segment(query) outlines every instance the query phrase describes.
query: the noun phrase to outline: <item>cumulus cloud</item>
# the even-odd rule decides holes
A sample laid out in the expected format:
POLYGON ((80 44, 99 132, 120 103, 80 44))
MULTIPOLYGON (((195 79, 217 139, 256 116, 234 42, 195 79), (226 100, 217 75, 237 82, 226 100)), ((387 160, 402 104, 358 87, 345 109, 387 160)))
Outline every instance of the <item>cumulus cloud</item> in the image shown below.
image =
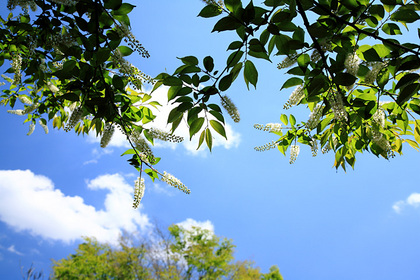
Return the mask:
POLYGON ((198 227, 209 231, 213 233, 214 233, 214 227, 213 223, 209 220, 203 221, 204 222, 197 221, 191 218, 189 218, 184 221, 179 223, 177 223, 177 225, 189 231, 194 227, 198 227))
POLYGON ((94 206, 86 204, 81 196, 66 196, 61 190, 55 187, 53 182, 47 177, 35 174, 29 170, 0 170, 0 219, 16 231, 28 231, 31 235, 53 240, 58 240, 69 243, 83 236, 95 236, 99 241, 114 243, 122 232, 134 232, 147 229, 150 224, 147 216, 139 211, 132 208, 133 187, 125 181, 124 177, 119 174, 103 175, 87 182, 87 187, 91 190, 106 190, 107 192, 104 203, 104 210, 97 210, 94 206))
MULTIPOLYGON (((205 143, 198 151, 197 149, 200 133, 200 132, 190 141, 188 125, 187 125, 186 121, 182 121, 175 132, 176 135, 184 137, 184 141, 180 144, 160 141, 159 140, 155 141, 155 148, 167 148, 174 149, 180 145, 184 147, 189 154, 194 155, 206 155, 205 143)), ((146 128, 154 127, 169 132, 171 128, 167 123, 168 116, 171 110, 177 106, 169 103, 167 99, 167 94, 168 88, 163 86, 152 93, 153 100, 158 102, 163 106, 158 108, 160 110, 154 112, 157 117, 151 122, 145 125, 146 128)), ((229 123, 226 123, 225 129, 226 131, 227 140, 216 133, 213 133, 213 147, 222 147, 226 149, 235 148, 239 146, 241 139, 241 135, 233 129, 229 123)), ((130 147, 125 135, 118 129, 116 129, 108 147, 121 147, 128 148, 130 147)), ((95 133, 90 133, 88 139, 88 141, 92 143, 100 143, 100 138, 95 137, 95 133)), ((229 114, 225 114, 227 119, 229 114)))
POLYGON ((398 201, 392 206, 393 210, 397 213, 401 213, 404 207, 410 206, 416 208, 420 206, 420 193, 412 193, 406 200, 402 200, 398 201))

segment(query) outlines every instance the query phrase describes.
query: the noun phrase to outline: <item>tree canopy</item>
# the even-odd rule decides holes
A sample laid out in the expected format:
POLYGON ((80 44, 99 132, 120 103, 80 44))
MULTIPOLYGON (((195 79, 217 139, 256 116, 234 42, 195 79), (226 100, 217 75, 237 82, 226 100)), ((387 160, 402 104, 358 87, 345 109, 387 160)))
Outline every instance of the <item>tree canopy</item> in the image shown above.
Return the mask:
POLYGON ((216 236, 213 232, 197 227, 186 229, 177 225, 171 225, 168 229, 169 234, 158 229, 152 236, 144 240, 138 240, 132 236, 126 236, 121 238, 117 246, 99 242, 91 238, 85 238, 85 242, 79 245, 75 253, 64 259, 53 261, 52 279, 250 279, 283 280, 277 266, 272 266, 267 274, 261 273, 259 268, 254 266, 251 261, 234 261, 234 246, 230 240, 216 236))
POLYGON ((229 0, 223 1, 205 0, 205 5, 198 15, 204 18, 218 17, 212 32, 233 32, 235 37, 227 47, 228 53, 225 68, 215 69, 215 62, 211 55, 201 58, 192 55, 180 58, 180 65, 172 74, 162 73, 153 79, 126 60, 129 55, 136 54, 146 59, 150 54, 132 34, 129 15, 135 5, 116 0, 9 0, 7 6, 11 11, 20 6, 19 12, 0 19, 0 66, 7 60, 11 65, 2 77, 10 86, 1 95, 1 104, 11 107, 10 113, 25 116, 31 135, 37 122, 48 132, 48 121, 56 128, 84 134, 94 131, 101 139, 101 146, 106 147, 116 127, 121 130, 132 147, 123 154, 130 157, 128 161, 140 174, 136 182, 134 208, 140 203, 144 190, 143 171, 153 179, 159 179, 187 193, 191 192, 181 181, 169 173, 160 171, 155 166, 161 158, 155 156, 149 145, 156 139, 178 142, 184 140, 175 134, 180 122, 185 120, 189 127, 190 137, 199 137, 199 148, 204 142, 211 151, 215 132, 226 138, 224 111, 237 123, 240 119, 238 111, 227 91, 241 74, 247 87, 258 87, 258 71, 255 60, 263 60, 277 64, 279 75, 285 72, 291 76, 278 87, 283 89, 295 87, 279 115, 282 123, 256 124, 255 128, 273 133, 279 138, 254 149, 260 152, 274 148, 285 154, 289 149, 291 164, 295 161, 300 150, 299 143, 310 146, 315 156, 320 148, 324 153, 330 151, 335 153, 334 167, 338 168, 355 167, 357 153, 367 152, 388 159, 403 153, 403 143, 419 150, 420 136, 420 108, 419 91, 420 46, 412 41, 420 36, 418 26, 420 5, 418 1, 386 0, 377 1, 361 0, 265 0, 259 7, 252 1, 229 0), (148 126, 156 116, 159 103, 152 100, 153 91, 162 86, 168 86, 168 100, 177 106, 170 113, 167 120, 172 130, 167 132, 148 126), (294 115, 284 113, 293 106, 308 110, 309 119, 297 120, 294 115), (144 83, 154 85, 151 93, 144 92, 144 83))

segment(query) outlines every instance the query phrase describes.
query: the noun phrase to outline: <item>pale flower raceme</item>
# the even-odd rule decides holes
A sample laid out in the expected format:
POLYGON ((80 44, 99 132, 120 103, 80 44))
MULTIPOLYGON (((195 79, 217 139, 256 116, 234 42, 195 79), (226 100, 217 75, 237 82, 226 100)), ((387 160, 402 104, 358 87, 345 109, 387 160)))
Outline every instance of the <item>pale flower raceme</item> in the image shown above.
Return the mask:
POLYGON ((149 134, 155 139, 159 139, 159 140, 172 142, 179 143, 183 141, 184 140, 183 137, 177 136, 161 130, 156 128, 152 128, 149 130, 149 134))
POLYGON ((145 185, 144 178, 140 178, 140 177, 135 181, 134 196, 133 208, 137 209, 144 195, 145 189, 145 185))
POLYGON ((34 0, 8 0, 7 3, 7 8, 10 10, 12 10, 16 8, 16 6, 20 6, 25 13, 27 13, 29 9, 29 7, 32 11, 36 11, 37 6, 34 0))
POLYGON ((103 131, 100 143, 100 146, 103 148, 107 147, 113 135, 114 131, 114 127, 112 123, 106 123, 103 131))
POLYGON ((280 123, 267 123, 266 125, 256 124, 254 124, 254 128, 260 130, 271 132, 280 132, 282 128, 282 124, 280 123))
POLYGON ((43 121, 39 120, 39 123, 43 129, 46 135, 47 134, 49 133, 48 125, 47 127, 46 123, 45 125, 43 121))
POLYGON ((356 53, 357 52, 353 52, 348 54, 344 62, 344 65, 348 73, 354 76, 356 76, 359 68, 359 62, 360 60, 356 53))
POLYGON ((71 115, 67 124, 64 130, 67 132, 69 131, 76 126, 77 123, 81 120, 83 113, 83 109, 80 105, 79 107, 75 108, 71 114, 71 115))
POLYGON ((7 110, 8 113, 21 116, 25 115, 24 110, 18 109, 16 110, 7 110))
POLYGON ((312 154, 313 157, 317 156, 318 152, 318 141, 316 139, 312 139, 310 142, 310 146, 312 154))
POLYGON ((29 130, 27 134, 28 136, 32 134, 34 132, 35 128, 35 124, 33 123, 31 123, 29 127, 29 130))
POLYGON ((14 75, 13 84, 19 84, 21 81, 22 76, 21 72, 22 58, 19 54, 16 54, 12 55, 12 60, 11 64, 12 68, 14 71, 14 75))
POLYGON ((150 147, 146 141, 137 130, 133 130, 129 138, 133 143, 135 146, 140 152, 142 154, 148 159, 146 160, 141 159, 144 160, 142 161, 149 163, 153 163, 155 159, 154 160, 154 155, 150 147))
POLYGON ((164 173, 160 180, 176 188, 177 188, 187 194, 190 194, 191 191, 178 179, 172 175, 164 171, 164 173))
POLYGON ((372 119, 374 122, 382 127, 386 126, 385 125, 385 119, 386 117, 385 112, 382 108, 378 108, 374 114, 373 113, 372 119))
POLYGON ((378 131, 372 130, 372 141, 378 146, 385 152, 387 158, 394 156, 394 152, 393 154, 392 148, 389 142, 386 138, 382 133, 378 131))
POLYGON ((297 57, 298 57, 297 53, 296 53, 289 55, 285 57, 283 61, 277 65, 277 68, 280 69, 285 69, 290 67, 294 65, 297 61, 297 57))
POLYGON ((348 120, 347 113, 345 109, 341 95, 342 94, 336 93, 334 94, 333 94, 329 101, 330 101, 332 112, 333 110, 334 118, 338 121, 346 121, 348 120))
POLYGON ((290 159, 289 163, 292 164, 295 162, 299 154, 300 150, 300 146, 298 145, 291 145, 290 148, 290 159))
POLYGON ((18 97, 19 101, 23 103, 24 104, 30 105, 34 103, 26 96, 24 95, 19 95, 18 97))
POLYGON ((254 147, 254 151, 255 150, 260 152, 272 149, 277 147, 278 145, 278 143, 277 142, 273 140, 273 141, 264 145, 256 147, 254 147))
POLYGON ((297 104, 298 104, 305 95, 304 91, 303 86, 299 85, 293 91, 289 97, 288 101, 287 101, 283 107, 283 109, 288 109, 297 104))
POLYGON ((240 116, 237 108, 228 96, 227 97, 226 95, 221 98, 221 103, 222 107, 226 110, 231 117, 234 122, 239 122, 240 120, 240 116))
POLYGON ((323 107, 321 104, 317 104, 311 113, 307 122, 306 125, 305 125, 308 130, 312 130, 317 127, 318 123, 319 123, 322 116, 323 107))
POLYGON ((381 62, 373 62, 371 65, 371 69, 365 77, 364 82, 367 84, 373 84, 375 81, 379 73, 383 68, 387 66, 387 63, 381 62))

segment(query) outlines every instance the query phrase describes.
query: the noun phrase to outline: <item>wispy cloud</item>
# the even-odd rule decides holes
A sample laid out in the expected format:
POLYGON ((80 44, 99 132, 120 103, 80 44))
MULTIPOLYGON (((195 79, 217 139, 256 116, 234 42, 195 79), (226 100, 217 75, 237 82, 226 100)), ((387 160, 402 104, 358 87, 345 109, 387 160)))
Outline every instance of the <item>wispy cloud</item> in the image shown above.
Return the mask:
POLYGON ((103 242, 116 242, 119 236, 123 231, 131 233, 147 229, 150 225, 148 216, 132 208, 133 186, 127 183, 121 174, 109 174, 100 176, 87 182, 87 187, 91 190, 106 190, 107 192, 104 202, 104 210, 98 210, 94 206, 86 204, 81 196, 66 196, 60 189, 56 188, 51 180, 44 176, 35 174, 29 170, 0 170, 0 220, 7 224, 17 231, 27 231, 34 236, 39 236, 45 239, 62 241, 68 243, 85 236, 92 236, 103 242))
POLYGON ((21 256, 25 255, 24 254, 15 249, 15 245, 11 245, 11 246, 7 248, 7 252, 8 251, 17 255, 21 256))
POLYGON ((177 223, 177 225, 185 229, 190 231, 193 227, 196 227, 208 230, 213 233, 214 233, 214 227, 213 223, 209 220, 203 221, 204 222, 197 221, 191 218, 186 219, 186 220, 179 223, 177 223))
MULTIPOLYGON (((184 147, 188 154, 205 156, 208 153, 204 143, 198 151, 197 149, 200 133, 200 132, 189 142, 189 129, 186 121, 182 121, 175 132, 176 135, 184 137, 184 141, 180 144, 165 142, 158 140, 155 141, 155 148, 167 148, 174 149, 180 146, 184 147)), ((168 88, 163 86, 152 93, 152 99, 158 102, 163 106, 153 112, 158 116, 151 122, 145 125, 146 128, 154 127, 169 132, 172 126, 166 124, 170 111, 177 106, 169 103, 167 97, 168 88)), ((222 147, 226 149, 229 149, 238 147, 241 141, 241 135, 233 129, 229 123, 226 123, 226 132, 227 140, 215 132, 213 136, 213 147, 222 147)), ((118 129, 116 129, 108 147, 119 147, 128 148, 130 147, 125 135, 118 129)), ((100 138, 95 137, 95 133, 89 134, 88 141, 92 143, 100 143, 100 138)), ((209 118, 213 118, 210 114, 209 118)), ((225 115, 229 118, 228 114, 225 115)))
POLYGON ((405 200, 396 201, 392 207, 396 213, 401 213, 404 207, 410 206, 416 208, 420 206, 420 193, 413 193, 405 200))

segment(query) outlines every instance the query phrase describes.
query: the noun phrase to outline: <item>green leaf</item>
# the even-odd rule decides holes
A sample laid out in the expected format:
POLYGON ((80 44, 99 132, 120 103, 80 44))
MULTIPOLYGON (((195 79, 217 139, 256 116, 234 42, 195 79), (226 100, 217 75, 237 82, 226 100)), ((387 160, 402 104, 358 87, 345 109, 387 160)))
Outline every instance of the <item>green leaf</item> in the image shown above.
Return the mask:
POLYGON ((211 153, 213 141, 210 129, 208 127, 205 131, 205 137, 206 143, 211 153))
POLYGON ((398 21, 404 23, 412 23, 420 19, 420 17, 413 9, 406 7, 402 6, 395 12, 391 15, 391 19, 395 21, 398 21))
POLYGON ((167 77, 163 79, 163 84, 167 86, 182 86, 183 83, 181 79, 176 77, 170 76, 167 77))
POLYGON ((78 95, 74 93, 67 93, 59 97, 66 100, 75 101, 73 102, 79 101, 79 95, 78 95))
POLYGON ((290 78, 285 82, 280 90, 285 89, 283 88, 288 88, 293 87, 299 85, 301 85, 303 82, 303 80, 299 78, 295 77, 291 77, 293 78, 290 78))
POLYGON ((135 6, 131 4, 128 3, 124 3, 118 8, 119 9, 113 12, 116 15, 126 15, 132 11, 132 10, 135 6))
POLYGON ((204 140, 206 132, 206 130, 203 130, 200 136, 198 145, 197 150, 200 148, 204 140))
POLYGON ((104 1, 104 8, 107 9, 117 10, 121 5, 122 4, 122 0, 108 0, 104 1))
POLYGON ((283 114, 282 113, 280 119, 284 124, 285 125, 287 126, 288 124, 288 119, 287 115, 283 114))
POLYGON ((222 136, 227 139, 225 129, 223 125, 219 122, 215 120, 210 120, 210 124, 216 132, 220 134, 222 136))
POLYGON ((205 6, 200 12, 198 16, 205 18, 208 18, 217 16, 221 14, 222 12, 222 10, 217 6, 212 4, 208 4, 210 5, 205 6))
POLYGON ((119 46, 118 48, 120 51, 123 57, 124 56, 128 56, 132 54, 133 52, 134 51, 130 48, 126 46, 119 46))
POLYGON ((249 83, 251 83, 256 89, 256 85, 258 80, 258 74, 257 70, 252 62, 253 61, 248 60, 245 62, 244 71, 244 76, 247 86, 249 90, 249 83))
POLYGON ((399 106, 401 106, 406 102, 414 95, 418 93, 420 86, 420 84, 418 83, 414 83, 408 85, 401 90, 397 98, 397 101, 396 101, 399 106))
POLYGON ((224 3, 225 7, 231 12, 234 13, 237 9, 241 7, 241 1, 239 0, 225 0, 224 3))
POLYGON ((115 74, 112 78, 112 83, 115 88, 120 90, 123 91, 124 91, 125 85, 123 80, 120 76, 116 75, 115 74))
POLYGON ((213 32, 217 31, 220 32, 228 30, 235 30, 243 25, 235 18, 231 16, 226 16, 218 21, 215 25, 212 31, 213 32))
POLYGON ((409 73, 405 75, 400 79, 395 87, 395 89, 398 89, 407 85, 411 84, 416 81, 419 80, 420 76, 419 74, 415 73, 409 73))
POLYGON ((123 156, 129 154, 136 154, 135 150, 133 149, 129 149, 127 150, 122 154, 120 155, 123 156))
POLYGON ((198 60, 195 56, 188 56, 181 58, 177 58, 180 59, 184 64, 189 65, 194 65, 192 66, 198 65, 199 61, 198 60))
POLYGON ((214 67, 214 61, 212 57, 210 56, 206 56, 203 61, 204 66, 207 71, 209 72, 213 71, 214 67))
POLYGON ((382 27, 382 31, 389 35, 399 35, 403 33, 400 30, 400 29, 397 24, 393 23, 387 23, 382 27))
POLYGON ((183 113, 183 112, 178 110, 178 108, 173 108, 175 109, 172 109, 168 116, 168 118, 167 123, 171 123, 174 122, 182 117, 183 113))
POLYGON ((232 80, 232 76, 233 75, 229 74, 225 76, 220 80, 219 85, 219 90, 221 91, 225 91, 231 86, 233 79, 232 80))
POLYGON ((296 123, 296 120, 294 116, 292 115, 290 115, 289 118, 291 126, 294 127, 296 123))
POLYGON ((189 128, 190 140, 191 140, 194 135, 202 128, 205 119, 202 117, 200 117, 193 121, 189 128))
POLYGON ((337 73, 335 77, 334 78, 335 83, 345 86, 349 86, 353 85, 356 80, 356 77, 348 73, 337 73))

